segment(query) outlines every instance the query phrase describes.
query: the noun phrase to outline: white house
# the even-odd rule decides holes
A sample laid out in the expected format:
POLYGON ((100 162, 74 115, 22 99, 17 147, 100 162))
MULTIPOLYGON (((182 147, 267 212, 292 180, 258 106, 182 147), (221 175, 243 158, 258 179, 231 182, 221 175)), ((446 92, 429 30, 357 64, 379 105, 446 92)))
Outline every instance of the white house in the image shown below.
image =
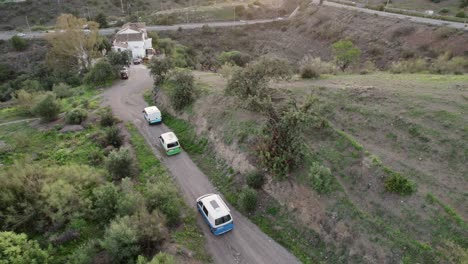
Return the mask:
POLYGON ((119 30, 116 34, 112 44, 113 44, 112 49, 114 51, 122 51, 131 50, 133 58, 142 58, 146 56, 151 55, 155 52, 152 47, 152 39, 148 37, 147 32, 145 27, 145 23, 128 23, 123 25, 121 30, 119 30))

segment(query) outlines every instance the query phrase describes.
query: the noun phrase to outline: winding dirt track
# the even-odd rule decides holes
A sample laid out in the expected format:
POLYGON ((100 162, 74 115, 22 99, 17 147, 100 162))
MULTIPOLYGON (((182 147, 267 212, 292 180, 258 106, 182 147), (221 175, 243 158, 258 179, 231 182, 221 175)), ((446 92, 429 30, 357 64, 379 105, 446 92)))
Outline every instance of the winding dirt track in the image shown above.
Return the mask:
MULTIPOLYGON (((195 209, 195 198, 207 193, 218 193, 207 177, 194 163, 186 152, 170 157, 163 155, 157 147, 157 139, 160 134, 171 130, 164 125, 149 126, 143 119, 141 111, 147 105, 142 96, 144 90, 152 87, 153 82, 148 70, 142 64, 130 67, 130 79, 117 82, 113 87, 106 90, 103 95, 103 103, 110 106, 118 117, 127 122, 132 122, 139 130, 151 147, 154 153, 163 163, 167 167, 179 186, 187 203, 195 209)), ((265 234, 256 226, 232 207, 228 205, 231 209, 235 226, 233 231, 218 237, 212 235, 200 215, 196 216, 198 223, 202 228, 206 238, 206 247, 212 256, 215 263, 253 263, 280 264, 299 263, 298 259, 265 234)))

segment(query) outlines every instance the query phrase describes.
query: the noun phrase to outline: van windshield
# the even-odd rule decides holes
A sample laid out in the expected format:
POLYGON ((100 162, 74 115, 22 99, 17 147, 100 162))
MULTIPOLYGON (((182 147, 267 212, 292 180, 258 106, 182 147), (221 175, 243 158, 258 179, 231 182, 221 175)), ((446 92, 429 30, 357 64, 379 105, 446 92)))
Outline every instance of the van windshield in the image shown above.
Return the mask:
POLYGON ((170 143, 167 145, 167 148, 173 148, 179 146, 179 144, 176 140, 176 142, 170 143))
POLYGON ((221 217, 215 220, 215 224, 216 226, 221 225, 230 221, 231 219, 231 217, 228 213, 228 215, 221 217))

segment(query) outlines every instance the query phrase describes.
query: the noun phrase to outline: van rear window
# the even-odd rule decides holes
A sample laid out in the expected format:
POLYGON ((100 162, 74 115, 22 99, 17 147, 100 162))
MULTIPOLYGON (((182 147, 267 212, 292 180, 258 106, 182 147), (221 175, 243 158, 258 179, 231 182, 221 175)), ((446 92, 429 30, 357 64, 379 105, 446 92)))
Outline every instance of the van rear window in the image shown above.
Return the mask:
POLYGON ((231 220, 231 216, 229 214, 227 215, 222 217, 215 220, 215 224, 216 226, 219 225, 223 224, 230 221, 231 220))
POLYGON ((167 148, 171 148, 179 146, 178 142, 173 142, 175 143, 169 143, 167 146, 167 148))

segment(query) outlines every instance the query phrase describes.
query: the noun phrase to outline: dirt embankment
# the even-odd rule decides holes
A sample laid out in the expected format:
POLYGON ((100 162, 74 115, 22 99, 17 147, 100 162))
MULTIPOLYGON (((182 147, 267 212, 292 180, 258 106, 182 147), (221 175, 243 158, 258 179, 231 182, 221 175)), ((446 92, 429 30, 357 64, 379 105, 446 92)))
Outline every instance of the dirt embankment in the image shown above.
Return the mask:
POLYGON ((341 39, 350 39, 362 50, 361 63, 371 59, 379 68, 386 68, 394 61, 416 57, 434 58, 448 51, 457 56, 468 56, 468 33, 445 27, 438 27, 410 22, 394 18, 386 18, 373 15, 330 7, 322 7, 310 6, 301 9, 298 16, 289 21, 278 21, 270 24, 246 26, 241 28, 232 28, 214 29, 210 31, 197 30, 177 32, 162 32, 161 35, 173 38, 186 45, 201 51, 202 56, 214 56, 221 51, 238 50, 257 56, 269 54, 286 58, 293 62, 297 62, 307 55, 319 57, 325 60, 332 60, 331 44, 341 39))

